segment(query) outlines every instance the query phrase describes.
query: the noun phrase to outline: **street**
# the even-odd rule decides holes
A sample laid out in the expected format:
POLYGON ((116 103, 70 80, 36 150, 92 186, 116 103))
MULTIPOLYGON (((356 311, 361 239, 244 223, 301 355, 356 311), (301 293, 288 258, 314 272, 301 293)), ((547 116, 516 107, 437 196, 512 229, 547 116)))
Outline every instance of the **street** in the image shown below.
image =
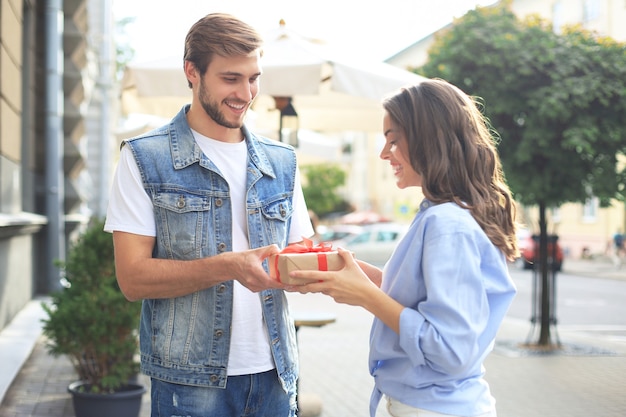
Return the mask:
MULTIPOLYGON (((601 339, 626 342, 626 281, 620 280, 578 276, 565 273, 556 273, 556 308, 553 313, 557 321, 557 331, 578 332, 590 333, 601 339)), ((524 270, 513 266, 509 269, 518 289, 518 293, 509 311, 508 316, 530 322, 532 310, 533 270, 524 270)), ((538 291, 541 287, 541 278, 537 277, 537 283, 538 291)))

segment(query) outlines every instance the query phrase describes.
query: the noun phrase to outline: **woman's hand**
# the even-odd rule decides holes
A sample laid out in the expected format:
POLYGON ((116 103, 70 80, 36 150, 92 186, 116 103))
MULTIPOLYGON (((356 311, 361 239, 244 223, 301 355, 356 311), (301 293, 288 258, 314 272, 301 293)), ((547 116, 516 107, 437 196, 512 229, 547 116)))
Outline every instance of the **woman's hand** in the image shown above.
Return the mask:
MULTIPOLYGON (((303 293, 322 293, 332 297, 336 302, 358 306, 364 306, 365 302, 372 293, 380 291, 379 284, 372 281, 368 275, 361 268, 350 251, 339 248, 338 251, 345 263, 344 268, 338 271, 325 271, 303 270, 292 271, 289 275, 293 278, 303 278, 311 281, 311 283, 295 286, 288 287, 288 290, 303 293)), ((374 273, 377 268, 365 263, 371 269, 369 272, 376 277, 380 277, 381 274, 374 273)))
POLYGON ((322 293, 331 297, 337 302, 350 305, 363 307, 377 317, 398 334, 400 316, 404 307, 386 294, 379 288, 382 277, 382 271, 372 265, 356 260, 349 251, 339 248, 338 252, 345 262, 344 268, 338 271, 324 271, 300 270, 291 272, 290 276, 294 278, 305 278, 313 281, 308 284, 288 287, 287 290, 303 293, 322 293), (365 271, 360 267, 361 263, 364 267, 365 271))

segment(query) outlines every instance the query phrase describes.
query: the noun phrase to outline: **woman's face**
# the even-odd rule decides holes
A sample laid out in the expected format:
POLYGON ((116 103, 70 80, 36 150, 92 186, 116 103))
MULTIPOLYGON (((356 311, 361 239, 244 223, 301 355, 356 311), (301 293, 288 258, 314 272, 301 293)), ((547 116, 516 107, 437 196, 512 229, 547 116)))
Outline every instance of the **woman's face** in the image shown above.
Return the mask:
POLYGON ((413 186, 422 186, 422 177, 413 168, 409 161, 408 143, 404 133, 393 121, 386 111, 383 120, 383 130, 385 138, 385 145, 380 154, 380 158, 390 162, 396 181, 396 185, 401 189, 413 186))

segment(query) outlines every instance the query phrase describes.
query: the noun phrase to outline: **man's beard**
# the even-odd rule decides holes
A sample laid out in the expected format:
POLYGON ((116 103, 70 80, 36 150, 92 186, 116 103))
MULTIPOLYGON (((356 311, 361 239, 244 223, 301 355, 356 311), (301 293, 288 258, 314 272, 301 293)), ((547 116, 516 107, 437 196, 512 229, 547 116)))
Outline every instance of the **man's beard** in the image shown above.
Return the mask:
POLYGON ((243 123, 238 121, 233 123, 229 122, 224 115, 219 109, 219 104, 211 100, 207 93, 203 79, 201 77, 199 88, 198 98, 206 114, 218 124, 224 127, 232 129, 240 129, 243 125, 243 123))

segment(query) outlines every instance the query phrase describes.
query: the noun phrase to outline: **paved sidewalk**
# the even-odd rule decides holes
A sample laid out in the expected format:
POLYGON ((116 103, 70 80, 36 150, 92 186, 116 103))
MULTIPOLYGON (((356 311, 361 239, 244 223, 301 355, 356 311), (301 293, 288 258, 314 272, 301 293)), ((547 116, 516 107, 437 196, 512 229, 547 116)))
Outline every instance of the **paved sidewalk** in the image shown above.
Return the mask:
POLYGON ((566 258, 563 263, 563 269, 562 273, 567 273, 577 275, 595 277, 609 279, 626 280, 626 263, 618 267, 613 262, 608 256, 599 255, 591 259, 572 259, 566 258))
MULTIPOLYGON (((564 347, 560 353, 543 354, 519 348, 528 333, 531 324, 527 321, 507 318, 498 336, 496 349, 486 361, 486 377, 496 398, 499 417, 587 417, 591 416, 616 417, 626 416, 626 341, 602 339, 580 332, 559 330, 559 337, 564 347)), ((301 361, 301 392, 306 396, 320 398, 323 407, 320 417, 352 417, 367 416, 369 397, 373 382, 367 371, 368 338, 371 316, 361 308, 335 304, 330 298, 317 294, 289 294, 292 309, 297 312, 323 312, 332 314, 337 318, 337 322, 318 328, 300 328, 299 341, 301 361)), ((26 329, 21 336, 14 326, 0 333, 1 362, 19 362, 18 356, 24 356, 23 366, 19 366, 14 379, 0 372, 0 388, 11 385, 8 390, 0 391, 0 417, 74 417, 71 399, 65 388, 76 377, 67 357, 53 358, 46 353, 43 337, 36 330, 40 313, 36 312, 40 301, 36 300, 27 307, 18 327, 26 329), (26 347, 29 338, 33 341, 26 347)), ((626 279, 626 270, 616 270, 609 262, 593 261, 572 261, 564 263, 564 272, 574 273, 573 267, 585 274, 592 273, 612 279, 626 279)), ((149 395, 145 394, 141 417, 149 416, 149 395)), ((382 405, 377 416, 389 417, 382 405)), ((142 382, 150 384, 143 376, 142 382)))

